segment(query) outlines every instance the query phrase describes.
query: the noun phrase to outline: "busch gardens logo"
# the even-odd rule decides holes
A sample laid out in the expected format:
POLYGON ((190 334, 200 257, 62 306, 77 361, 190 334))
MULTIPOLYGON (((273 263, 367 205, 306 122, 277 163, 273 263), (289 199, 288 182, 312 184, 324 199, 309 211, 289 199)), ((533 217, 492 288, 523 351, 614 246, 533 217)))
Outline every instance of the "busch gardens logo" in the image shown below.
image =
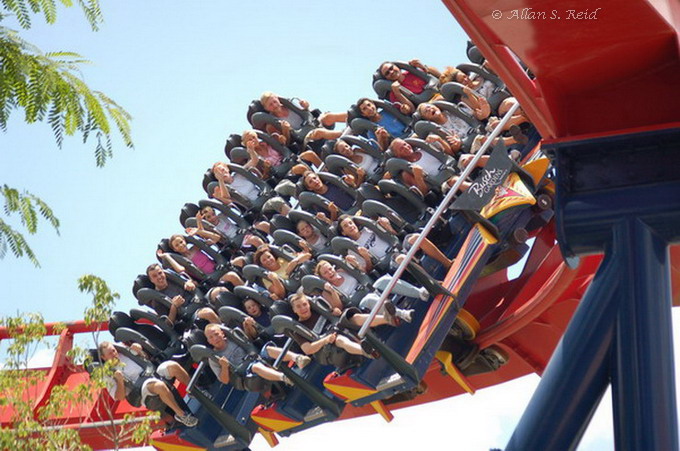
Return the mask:
POLYGON ((484 169, 482 173, 469 188, 470 192, 481 198, 485 195, 495 190, 496 187, 502 183, 510 171, 507 169, 494 168, 492 169, 484 169))

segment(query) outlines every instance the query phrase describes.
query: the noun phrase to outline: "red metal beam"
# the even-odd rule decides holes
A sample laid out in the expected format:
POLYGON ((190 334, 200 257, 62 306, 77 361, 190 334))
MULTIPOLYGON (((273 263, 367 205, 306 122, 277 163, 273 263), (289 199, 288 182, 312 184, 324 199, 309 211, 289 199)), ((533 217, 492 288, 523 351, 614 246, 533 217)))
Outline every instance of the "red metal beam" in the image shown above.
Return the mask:
POLYGON ((519 101, 544 138, 548 139, 600 133, 608 134, 618 130, 674 123, 680 121, 680 110, 677 106, 680 98, 680 47, 677 40, 680 27, 680 3, 674 0, 603 2, 567 0, 442 0, 519 101), (535 80, 529 79, 515 59, 513 52, 529 67, 535 76, 535 80))

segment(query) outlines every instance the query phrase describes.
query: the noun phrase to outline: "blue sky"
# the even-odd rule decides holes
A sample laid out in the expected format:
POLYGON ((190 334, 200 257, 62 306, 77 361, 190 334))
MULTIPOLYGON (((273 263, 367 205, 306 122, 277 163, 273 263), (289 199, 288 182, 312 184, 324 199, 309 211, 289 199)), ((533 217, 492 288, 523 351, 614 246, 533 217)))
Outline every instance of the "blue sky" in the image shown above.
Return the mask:
MULTIPOLYGON (((77 277, 90 272, 104 278, 121 296, 120 311, 137 305, 131 293, 132 280, 153 261, 157 241, 181 230, 178 217, 182 205, 205 197, 201 187, 202 174, 213 162, 224 159, 223 146, 228 135, 248 129, 245 115, 248 104, 266 90, 307 99, 313 107, 326 111, 343 111, 361 96, 372 96, 371 75, 382 61, 419 58, 426 64, 441 68, 463 62, 466 36, 440 1, 425 2, 376 0, 366 1, 204 1, 198 2, 118 0, 101 5, 105 21, 98 33, 91 32, 77 9, 60 10, 57 25, 47 27, 36 18, 34 28, 22 35, 45 51, 74 50, 93 62, 81 69, 85 80, 92 88, 105 92, 131 113, 135 150, 128 150, 117 140, 114 157, 102 170, 95 167, 92 143, 83 145, 78 137, 68 139, 58 150, 47 124, 24 125, 21 113, 15 113, 6 133, 0 133, 0 182, 38 194, 53 207, 62 224, 60 237, 43 222, 38 235, 28 238, 43 267, 9 256, 1 260, 3 295, 0 310, 2 317, 21 311, 41 311, 48 322, 80 319, 89 300, 76 289, 77 277)), ((281 442, 280 450, 318 449, 319 439, 334 437, 324 450, 345 449, 361 436, 378 437, 378 443, 473 450, 505 445, 538 377, 532 377, 467 398, 397 412, 395 423, 384 428, 379 417, 330 425, 281 442), (423 419, 432 427, 431 437, 422 437, 423 419)), ((582 449, 611 449, 611 427, 603 422, 594 438, 586 440, 582 449)), ((256 442, 254 449, 265 449, 263 442, 256 442)))

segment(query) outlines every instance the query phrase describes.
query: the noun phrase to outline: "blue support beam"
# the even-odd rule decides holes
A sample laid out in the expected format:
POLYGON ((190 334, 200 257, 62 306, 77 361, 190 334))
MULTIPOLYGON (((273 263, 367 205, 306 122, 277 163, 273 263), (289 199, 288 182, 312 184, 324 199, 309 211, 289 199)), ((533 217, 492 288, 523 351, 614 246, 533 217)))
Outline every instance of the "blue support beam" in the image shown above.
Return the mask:
POLYGON ((680 129, 669 129, 651 132, 558 144, 551 149, 556 165, 557 181, 556 214, 559 243, 566 257, 605 252, 605 259, 555 352, 531 401, 507 446, 509 450, 575 449, 610 381, 613 388, 614 430, 617 449, 649 451, 679 449, 674 377, 668 244, 680 241, 680 129))
POLYGON ((678 450, 676 398, 675 394, 671 316, 669 258, 666 242, 641 220, 633 219, 618 224, 614 229, 614 244, 622 252, 619 258, 621 267, 620 309, 617 318, 615 348, 613 355, 612 388, 616 445, 617 449, 661 450, 678 450))
POLYGON ((611 344, 614 334, 614 320, 618 304, 617 292, 619 268, 617 259, 609 256, 602 264, 573 317, 569 327, 555 351, 543 374, 542 379, 507 446, 506 450, 551 450, 575 448, 609 383, 608 368, 611 344))

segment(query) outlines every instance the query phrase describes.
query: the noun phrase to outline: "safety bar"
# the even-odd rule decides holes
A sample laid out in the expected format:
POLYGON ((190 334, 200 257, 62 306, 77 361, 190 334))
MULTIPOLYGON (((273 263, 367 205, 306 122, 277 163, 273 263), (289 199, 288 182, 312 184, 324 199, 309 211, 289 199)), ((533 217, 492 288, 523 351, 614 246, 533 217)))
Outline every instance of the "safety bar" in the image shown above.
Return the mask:
POLYGON ((379 300, 370 312, 368 320, 364 323, 359 332, 359 337, 364 338, 370 325, 388 297, 391 293, 397 282, 401 277, 405 269, 419 249, 422 243, 444 211, 456 195, 457 190, 470 174, 481 158, 486 152, 495 138, 500 134, 501 130, 520 106, 517 101, 506 113, 500 122, 493 130, 474 157, 460 175, 458 179, 437 208, 421 232, 404 259, 395 272, 391 280, 381 295, 379 300))

